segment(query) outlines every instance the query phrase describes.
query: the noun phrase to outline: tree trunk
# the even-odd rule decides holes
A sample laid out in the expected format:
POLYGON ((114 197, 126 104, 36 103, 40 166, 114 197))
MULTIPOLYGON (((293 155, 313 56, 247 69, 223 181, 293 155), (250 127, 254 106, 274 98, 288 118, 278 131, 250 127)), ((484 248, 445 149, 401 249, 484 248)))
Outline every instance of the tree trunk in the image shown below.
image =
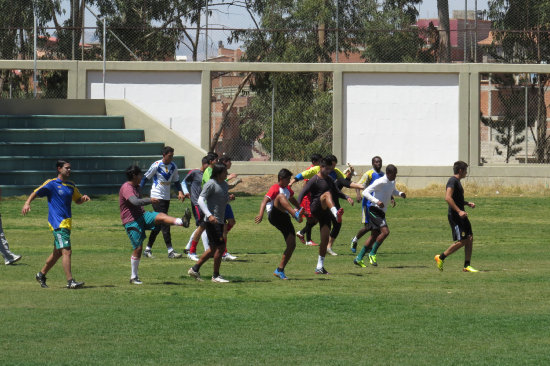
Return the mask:
POLYGON ((546 163, 549 161, 548 150, 547 123, 547 118, 545 98, 545 90, 544 86, 548 80, 547 76, 540 74, 538 74, 537 96, 538 100, 537 107, 537 118, 538 124, 536 134, 536 151, 535 155, 538 163, 546 163))
POLYGON ((449 14, 449 9, 448 0, 437 0, 438 15, 439 21, 439 52, 440 62, 445 63, 450 63, 451 61, 450 29, 449 14))

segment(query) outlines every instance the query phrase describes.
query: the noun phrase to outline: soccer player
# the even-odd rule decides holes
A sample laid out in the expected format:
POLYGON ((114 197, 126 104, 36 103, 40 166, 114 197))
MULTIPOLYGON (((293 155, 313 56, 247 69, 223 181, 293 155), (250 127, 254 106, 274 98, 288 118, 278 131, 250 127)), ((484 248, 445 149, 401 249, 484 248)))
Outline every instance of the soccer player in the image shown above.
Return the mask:
POLYGON ((226 207, 230 199, 229 188, 226 181, 227 175, 227 169, 225 165, 221 163, 216 163, 212 169, 211 179, 204 185, 198 200, 198 204, 205 215, 206 223, 206 230, 209 241, 209 249, 204 252, 197 263, 188 270, 188 274, 199 281, 202 281, 199 270, 202 265, 212 256, 214 260, 212 282, 221 283, 225 283, 229 282, 220 275, 220 267, 223 254, 225 250, 225 243, 223 236, 226 207))
POLYGON ((285 274, 284 270, 294 251, 296 246, 295 232, 289 214, 291 214, 298 222, 302 222, 302 209, 294 196, 292 189, 288 187, 292 174, 288 169, 282 169, 278 174, 278 183, 272 185, 262 201, 259 212, 254 221, 258 224, 262 221, 265 209, 268 211, 268 221, 282 233, 286 243, 286 247, 279 265, 276 269, 273 274, 283 280, 288 279, 285 274), (292 208, 291 203, 296 207, 292 208))
MULTIPOLYGON (((358 240, 370 230, 368 224, 369 220, 368 209, 372 203, 361 195, 362 190, 356 188, 357 198, 357 202, 362 202, 362 220, 363 226, 351 241, 351 250, 355 255, 358 240)), ((382 159, 378 156, 372 157, 372 166, 373 168, 364 173, 358 183, 367 187, 379 178, 384 176, 384 172, 382 170, 382 159)), ((367 243, 367 247, 371 247, 373 243, 370 235, 367 243)), ((395 201, 392 195, 391 202, 393 208, 395 205, 395 201)))
POLYGON ((202 187, 201 185, 203 174, 206 168, 216 160, 213 155, 208 155, 202 158, 202 165, 200 169, 193 169, 188 173, 182 182, 182 188, 186 196, 190 197, 193 213, 197 227, 191 236, 186 248, 188 258, 194 261, 198 261, 200 259, 196 254, 196 249, 199 241, 202 237, 205 252, 209 246, 205 228, 204 214, 198 205, 198 200, 202 187))
MULTIPOLYGON (((390 233, 385 217, 385 213, 388 205, 391 201, 391 197, 396 195, 406 199, 406 194, 395 189, 395 181, 397 174, 397 168, 391 164, 386 167, 386 175, 378 179, 363 191, 363 196, 372 203, 368 211, 369 219, 369 227, 372 231, 371 236, 374 243, 369 254, 369 261, 373 266, 377 266, 377 252, 379 248, 390 233)), ((367 251, 369 241, 368 241, 354 260, 355 264, 361 267, 367 267, 364 263, 363 258, 367 251)))
POLYGON ((24 216, 31 210, 31 202, 37 197, 47 197, 48 201, 48 221, 50 228, 53 232, 54 240, 54 246, 52 254, 47 258, 46 262, 41 271, 36 274, 35 278, 40 284, 42 288, 47 288, 46 279, 46 275, 50 269, 54 266, 59 258, 62 258, 63 268, 66 276, 68 289, 75 289, 83 286, 85 282, 78 282, 74 280, 71 269, 71 260, 72 250, 70 238, 72 224, 71 201, 80 204, 90 201, 90 197, 81 194, 73 182, 68 180, 71 173, 71 166, 69 162, 62 160, 58 160, 56 164, 58 174, 56 178, 47 180, 39 187, 32 192, 21 209, 24 216))
MULTIPOLYGON (((226 248, 222 256, 222 260, 235 260, 238 258, 232 255, 228 252, 227 247, 228 232, 235 226, 236 222, 234 214, 232 208, 229 203, 226 208, 225 216, 224 233, 224 240, 226 244, 226 248)), ((233 173, 227 175, 226 181, 228 184, 228 189, 232 189, 234 187, 240 182, 240 179, 235 180, 233 183, 229 183, 230 180, 237 178, 237 174, 233 173)), ((232 165, 232 159, 228 156, 224 155, 218 159, 218 162, 224 164, 229 172, 232 165)), ((233 200, 235 196, 232 194, 230 194, 230 200, 233 200)))
MULTIPOLYGON (((337 159, 335 155, 328 155, 324 158, 331 161, 332 169, 329 175, 333 180, 339 190, 344 187, 351 188, 364 188, 364 186, 357 183, 353 183, 350 179, 353 173, 351 169, 345 174, 337 168, 336 169, 337 159)), ((329 236, 329 240, 327 246, 327 252, 332 255, 338 255, 332 250, 332 246, 339 233, 342 224, 334 220, 332 223, 332 228, 329 236)), ((320 171, 320 166, 315 166, 297 175, 295 180, 307 179, 312 177, 320 171)), ((338 198, 334 195, 333 199, 337 210, 340 209, 338 198)), ((353 200, 348 202, 353 206, 353 200)))
MULTIPOLYGON (((156 199, 152 204, 155 212, 161 212, 167 214, 170 206, 171 184, 174 185, 178 193, 178 199, 183 202, 185 198, 179 179, 178 169, 176 165, 173 161, 174 153, 174 149, 169 146, 165 146, 162 150, 163 158, 153 163, 144 175, 139 187, 142 190, 147 180, 153 179, 150 195, 150 197, 156 199)), ((182 254, 177 252, 173 249, 170 230, 170 225, 162 224, 157 226, 151 231, 148 242, 144 252, 145 257, 153 258, 152 248, 158 234, 162 230, 163 236, 168 253, 168 258, 181 258, 182 254)), ((190 219, 191 213, 187 207, 184 217, 190 219)))
MULTIPOLYGON (((2 225, 1 216, 0 214, 0 253, 3 257, 5 262, 5 265, 11 265, 15 263, 20 260, 23 256, 15 254, 10 251, 8 242, 5 236, 2 225)), ((1 188, 0 190, 0 201, 1 199, 1 188)))
POLYGON ((464 196, 464 190, 460 181, 461 179, 465 178, 467 174, 468 164, 462 161, 456 161, 453 166, 453 171, 454 175, 449 178, 446 187, 445 199, 448 204, 448 220, 451 227, 453 239, 455 242, 442 253, 434 257, 439 270, 443 271, 444 259, 464 246, 465 258, 463 272, 479 272, 470 265, 473 247, 473 234, 471 225, 467 213, 464 209, 466 205, 474 209, 476 203, 465 201, 464 196))
MULTIPOLYGON (((311 232, 312 228, 318 223, 315 219, 311 214, 310 207, 311 199, 311 195, 307 194, 304 198, 300 205, 304 208, 303 213, 306 218, 306 223, 305 227, 297 232, 296 235, 303 244, 310 246, 317 246, 318 244, 312 241, 311 232)), ((306 169, 306 171, 316 166, 318 166, 323 157, 319 154, 316 153, 311 155, 310 159, 312 164, 306 169)), ((307 183, 308 179, 303 178, 302 173, 300 173, 294 178, 289 183, 288 187, 292 187, 293 184, 297 181, 304 179, 304 182, 307 183)))
POLYGON ((142 283, 138 275, 138 269, 142 253, 142 246, 143 242, 146 237, 145 230, 152 230, 157 226, 161 224, 170 225, 184 226, 184 221, 189 218, 175 218, 159 212, 145 212, 142 206, 157 202, 158 198, 141 198, 139 189, 141 181, 143 177, 143 173, 137 165, 131 165, 126 170, 127 181, 121 187, 119 193, 119 199, 120 215, 122 223, 131 242, 133 249, 131 260, 131 271, 130 284, 141 285, 142 283))
POLYGON ((325 157, 321 160, 319 173, 313 176, 304 187, 301 192, 298 201, 301 202, 304 196, 311 191, 311 213, 319 221, 321 241, 319 248, 319 254, 317 266, 315 270, 315 274, 329 274, 324 266, 324 262, 327 251, 327 247, 329 239, 332 217, 334 217, 339 224, 342 220, 343 208, 337 209, 335 205, 333 197, 343 198, 353 202, 351 198, 339 191, 330 175, 333 168, 332 160, 325 157))

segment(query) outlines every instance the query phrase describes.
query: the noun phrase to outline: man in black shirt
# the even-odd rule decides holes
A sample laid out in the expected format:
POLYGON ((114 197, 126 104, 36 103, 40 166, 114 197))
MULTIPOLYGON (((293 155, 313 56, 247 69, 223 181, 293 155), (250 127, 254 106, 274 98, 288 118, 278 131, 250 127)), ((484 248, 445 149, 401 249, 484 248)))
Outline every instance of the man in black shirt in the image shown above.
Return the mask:
POLYGON ((462 186, 460 180, 466 177, 467 173, 468 164, 462 161, 458 161, 454 163, 453 169, 454 175, 447 181, 445 199, 449 205, 448 214, 448 218, 452 231, 454 243, 442 253, 434 257, 438 268, 442 272, 445 258, 464 246, 465 253, 464 272, 479 272, 475 269, 470 265, 473 246, 473 234, 471 225, 468 219, 468 215, 464 209, 465 205, 475 209, 475 204, 464 200, 464 191, 462 186))

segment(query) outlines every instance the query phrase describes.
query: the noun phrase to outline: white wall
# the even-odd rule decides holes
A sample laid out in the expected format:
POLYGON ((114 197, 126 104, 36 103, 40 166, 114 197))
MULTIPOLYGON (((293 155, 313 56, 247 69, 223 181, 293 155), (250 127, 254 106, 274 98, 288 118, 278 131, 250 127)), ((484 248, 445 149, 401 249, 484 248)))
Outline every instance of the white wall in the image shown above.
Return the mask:
MULTIPOLYGON (((198 146, 201 146, 201 72, 176 72, 108 71, 106 75, 106 86, 105 99, 125 99, 131 102, 170 128, 170 122, 174 131, 180 134, 198 146)), ((102 71, 88 71, 87 76, 87 98, 94 99, 104 99, 102 77, 102 71)))
POLYGON ((448 166, 458 159, 459 148, 458 143, 459 119, 459 74, 397 73, 344 73, 344 120, 343 125, 345 161, 357 165, 370 165, 372 156, 380 155, 385 165, 392 163, 398 166, 448 166))

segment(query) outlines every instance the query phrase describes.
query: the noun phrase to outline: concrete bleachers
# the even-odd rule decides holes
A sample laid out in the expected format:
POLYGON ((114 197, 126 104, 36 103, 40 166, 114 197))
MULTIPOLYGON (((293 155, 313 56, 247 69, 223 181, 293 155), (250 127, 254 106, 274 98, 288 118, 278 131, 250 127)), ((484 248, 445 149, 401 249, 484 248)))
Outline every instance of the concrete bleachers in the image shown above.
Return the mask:
MULTIPOLYGON (((139 129, 124 129, 124 118, 120 116, 88 115, 0 115, 0 187, 4 196, 27 195, 35 188, 48 179, 56 177, 55 163, 59 159, 68 160, 72 166, 72 178, 83 193, 90 194, 112 194, 117 193, 121 184, 126 180, 124 171, 130 164, 137 164, 145 171, 153 161, 160 159, 163 142, 145 142, 144 131, 139 129)), ((183 156, 176 156, 174 160, 183 176, 185 170, 185 160, 183 156)))

